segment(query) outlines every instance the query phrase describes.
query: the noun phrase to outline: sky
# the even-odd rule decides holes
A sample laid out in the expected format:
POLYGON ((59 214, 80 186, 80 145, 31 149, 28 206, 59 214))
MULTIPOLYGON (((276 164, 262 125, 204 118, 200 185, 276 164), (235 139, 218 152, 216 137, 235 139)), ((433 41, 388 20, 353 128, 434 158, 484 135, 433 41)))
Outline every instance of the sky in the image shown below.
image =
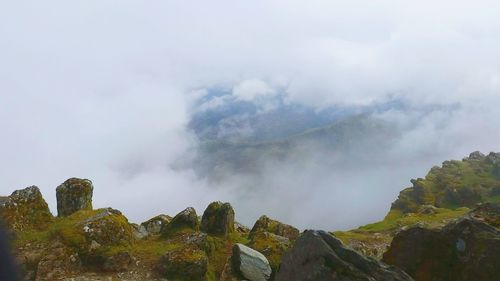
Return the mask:
POLYGON ((136 223, 160 213, 174 214, 191 205, 200 213, 213 200, 230 201, 235 208, 237 219, 249 225, 262 213, 302 228, 344 229, 382 218, 400 190, 409 185, 410 178, 423 176, 430 167, 448 159, 460 159, 475 150, 500 152, 500 22, 498 1, 250 1, 86 1, 0 1, 0 194, 7 195, 14 190, 33 185, 39 186, 52 211, 56 211, 55 188, 69 177, 90 178, 94 184, 94 206, 118 208, 136 223), (361 106, 401 99, 408 105, 404 110, 388 111, 377 117, 394 122, 404 129, 379 166, 362 165, 360 169, 334 171, 335 178, 324 177, 327 167, 316 164, 305 167, 284 163, 266 177, 267 189, 252 193, 240 190, 254 181, 237 175, 217 186, 198 175, 189 165, 179 168, 175 163, 188 160, 200 140, 186 126, 197 109, 193 105, 207 90, 216 87, 229 88, 236 99, 265 104, 269 110, 267 99, 281 93, 286 102, 305 105, 321 110, 330 106, 361 106), (311 179, 317 188, 309 190, 311 179))

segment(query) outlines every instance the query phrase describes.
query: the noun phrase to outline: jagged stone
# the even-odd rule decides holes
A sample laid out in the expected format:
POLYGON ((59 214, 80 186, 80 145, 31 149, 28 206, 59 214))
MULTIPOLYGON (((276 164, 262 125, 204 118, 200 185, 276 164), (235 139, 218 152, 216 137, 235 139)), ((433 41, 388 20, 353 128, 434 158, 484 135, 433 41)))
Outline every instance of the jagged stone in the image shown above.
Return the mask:
POLYGON ((416 227, 400 232, 395 236, 388 251, 383 255, 383 262, 397 266, 404 270, 418 281, 430 281, 434 280, 449 281, 471 281, 475 280, 490 281, 497 280, 500 275, 500 232, 494 227, 480 221, 470 218, 463 218, 448 225, 440 230, 434 230, 416 227))
POLYGON ((300 235, 300 231, 294 227, 290 225, 282 223, 276 220, 271 219, 263 214, 256 222, 251 230, 250 234, 252 237, 255 233, 262 232, 267 232, 275 234, 281 236, 285 237, 293 241, 300 235))
POLYGON ((170 251, 161 257, 157 265, 157 270, 169 280, 180 280, 201 281, 205 281, 208 268, 208 259, 205 252, 194 246, 184 246, 170 251))
POLYGON ((366 258, 354 251, 344 247, 340 241, 331 235, 323 231, 307 230, 298 238, 294 245, 284 256, 279 270, 276 277, 275 281, 335 281, 339 280, 346 281, 409 281, 413 279, 402 271, 394 267, 387 266, 372 259, 366 258))
POLYGON ((219 201, 213 202, 206 208, 202 217, 201 224, 201 231, 213 235, 218 235, 227 236, 234 232, 234 219, 235 215, 234 211, 232 207, 229 203, 223 203, 219 201))
POLYGON ((162 214, 157 216, 156 216, 142 223, 141 224, 140 226, 144 228, 148 235, 155 235, 160 234, 161 229, 172 221, 172 217, 162 214))
POLYGON ((194 208, 190 207, 182 211, 173 218, 170 223, 169 223, 163 227, 160 232, 162 237, 168 237, 176 234, 195 231, 199 231, 200 225, 199 219, 194 208))
POLYGON ((471 153, 470 152, 468 159, 469 160, 484 160, 486 156, 482 153, 479 151, 475 151, 471 153))
POLYGON ((145 227, 141 225, 135 224, 137 223, 133 223, 129 224, 131 225, 134 231, 134 236, 138 239, 143 239, 149 236, 149 234, 145 227))
POLYGON ((56 188, 57 205, 58 215, 60 217, 67 216, 72 214, 80 210, 92 210, 92 204, 93 186, 91 181, 87 179, 70 178, 56 188))
POLYGON ((244 279, 252 281, 264 281, 268 280, 271 276, 272 271, 268 261, 266 257, 262 254, 255 250, 244 245, 238 243, 233 246, 233 253, 231 257, 232 264, 232 268, 234 273, 243 277, 244 279))
POLYGON ((40 254, 36 263, 36 267, 35 272, 36 276, 35 281, 47 281, 58 280, 64 277, 80 270, 81 264, 77 254, 65 245, 58 242, 56 242, 46 249, 40 254))
POLYGON ((264 255, 267 259, 272 269, 272 273, 271 278, 275 275, 280 264, 283 255, 286 251, 292 244, 288 238, 271 233, 267 232, 262 232, 260 231, 255 233, 252 237, 250 242, 248 246, 258 251, 264 255))
POLYGON ((431 215, 436 213, 438 208, 432 205, 423 205, 419 207, 418 212, 420 214, 431 215))
POLYGON ((469 212, 469 216, 477 220, 483 221, 495 227, 500 228, 500 203, 485 203, 481 204, 478 204, 475 209, 469 212))
POLYGON ((235 231, 241 234, 249 234, 250 230, 251 229, 246 226, 240 223, 235 221, 234 226, 235 231))
POLYGON ((24 189, 14 191, 10 196, 0 198, 0 218, 6 225, 8 229, 15 232, 20 231, 25 231, 29 229, 35 229, 39 230, 44 228, 54 219, 38 187, 34 186, 31 186, 24 189))

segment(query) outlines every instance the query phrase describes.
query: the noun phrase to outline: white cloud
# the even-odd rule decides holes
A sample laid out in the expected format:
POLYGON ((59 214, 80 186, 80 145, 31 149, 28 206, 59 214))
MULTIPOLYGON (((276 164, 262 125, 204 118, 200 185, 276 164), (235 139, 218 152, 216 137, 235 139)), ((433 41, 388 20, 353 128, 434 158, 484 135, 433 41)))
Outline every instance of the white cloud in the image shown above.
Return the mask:
MULTIPOLYGON (((188 169, 181 172, 172 167, 178 156, 191 149, 197 140, 184 130, 189 117, 192 89, 220 86, 234 89, 233 94, 240 99, 260 103, 266 111, 274 107, 274 97, 283 90, 286 101, 321 107, 328 105, 363 105, 396 97, 406 100, 413 108, 428 105, 461 105, 453 114, 438 113, 422 117, 421 123, 409 122, 415 126, 396 150, 401 156, 414 151, 429 151, 436 143, 447 152, 441 156, 458 158, 471 149, 498 150, 500 90, 500 25, 498 1, 360 1, 204 1, 89 1, 2 1, 0 6, 0 126, 2 133, 0 140, 0 194, 8 194, 14 189, 34 184, 40 185, 51 206, 55 210, 54 188, 70 176, 90 177, 96 184, 96 206, 112 205, 120 208, 135 220, 144 219, 164 209, 171 214, 183 206, 194 205, 201 209, 210 199, 235 199, 235 205, 245 206, 241 213, 250 214, 252 203, 259 204, 259 197, 245 205, 239 196, 226 190, 214 192, 188 169), (131 202, 138 190, 140 200, 131 202), (437 121, 444 124, 440 128, 432 125, 437 121)), ((305 225, 308 217, 289 215, 290 222, 305 225)), ((215 98, 206 104, 206 108, 221 106, 225 101, 215 98)), ((273 210, 283 215, 289 207, 273 210)), ((406 181, 407 173, 396 182, 406 181)))

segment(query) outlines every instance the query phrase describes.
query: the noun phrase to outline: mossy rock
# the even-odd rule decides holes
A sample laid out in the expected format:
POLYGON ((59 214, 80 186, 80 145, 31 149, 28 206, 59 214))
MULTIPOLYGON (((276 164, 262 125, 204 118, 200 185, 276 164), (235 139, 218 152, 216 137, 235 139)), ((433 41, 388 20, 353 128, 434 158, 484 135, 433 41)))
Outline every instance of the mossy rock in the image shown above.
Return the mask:
POLYGON ((190 244, 189 246, 176 248, 168 252, 160 258, 157 265, 157 269, 160 274, 173 281, 203 281, 207 280, 208 262, 208 258, 205 252, 201 250, 197 247, 190 244))
POLYGON ((258 232, 253 235, 251 240, 248 246, 256 250, 264 255, 267 259, 272 269, 272 277, 275 275, 278 269, 281 262, 282 257, 287 250, 291 247, 292 243, 288 238, 271 233, 267 232, 258 232))
POLYGON ((299 236, 300 232, 298 229, 290 225, 282 223, 276 220, 271 219, 264 215, 257 220, 252 229, 250 233, 250 237, 254 236, 256 233, 263 232, 267 232, 275 234, 281 236, 285 237, 293 241, 299 236))
POLYGON ((142 223, 141 223, 140 227, 143 227, 149 235, 155 235, 160 234, 161 229, 171 222, 173 218, 167 215, 162 214, 157 216, 156 216, 142 223))
POLYGON ((184 210, 175 216, 167 225, 163 226, 160 232, 161 236, 165 238, 170 238, 177 235, 186 233, 199 231, 200 227, 200 222, 198 217, 194 208, 190 207, 184 210))
POLYGON ((234 226, 235 222, 234 217, 236 216, 232 207, 229 203, 223 203, 218 201, 216 202, 212 202, 206 209, 202 217, 201 224, 201 231, 213 235, 217 235, 226 237, 230 235, 236 230, 234 226))
POLYGON ((38 187, 34 186, 31 186, 24 189, 15 191, 9 197, 2 197, 0 201, 0 217, 6 225, 7 228, 12 231, 18 233, 30 231, 45 230, 54 219, 38 187))
POLYGON ((133 233, 133 228, 129 223, 126 217, 118 211, 110 208, 90 211, 86 210, 79 211, 67 217, 61 218, 57 220, 51 231, 51 236, 60 239, 65 244, 75 249, 81 257, 86 266, 92 266, 101 267, 108 258, 116 254, 116 249, 120 249, 131 246, 135 241, 135 237, 133 233))
POLYGON ((91 181, 87 179, 70 178, 56 188, 57 205, 58 215, 59 217, 68 216, 80 210, 92 210, 92 204, 93 186, 91 181))
POLYGON ((383 261, 388 264, 396 266, 402 269, 410 275, 417 281, 432 281, 436 280, 449 281, 455 280, 472 281, 478 280, 487 281, 496 281, 500 275, 500 250, 500 232, 495 228, 483 222, 470 218, 463 218, 449 224, 441 230, 437 230, 415 227, 399 232, 393 240, 389 249, 383 256, 383 261))
POLYGON ((442 208, 455 209, 461 207, 473 208, 477 203, 482 203, 500 201, 500 197, 495 191, 500 185, 500 161, 500 153, 491 153, 486 156, 478 151, 472 153, 467 157, 460 161, 455 160, 443 162, 441 167, 433 167, 428 173, 425 178, 416 179, 411 181, 413 186, 405 189, 401 191, 397 199, 392 205, 391 210, 398 210, 404 213, 413 213, 418 212, 420 205, 431 205, 442 208))

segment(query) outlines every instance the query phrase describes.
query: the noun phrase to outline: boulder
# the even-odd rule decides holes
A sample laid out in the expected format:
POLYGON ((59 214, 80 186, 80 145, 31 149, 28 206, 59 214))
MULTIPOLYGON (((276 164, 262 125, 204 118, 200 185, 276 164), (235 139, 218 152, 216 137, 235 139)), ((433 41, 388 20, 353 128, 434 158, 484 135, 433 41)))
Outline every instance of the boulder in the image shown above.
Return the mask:
POLYGON ((57 205, 58 215, 59 217, 68 216, 80 210, 92 210, 92 204, 93 186, 91 181, 87 179, 70 178, 56 188, 57 205))
POLYGON ((139 225, 135 223, 131 223, 131 225, 133 228, 134 232, 134 236, 138 239, 143 239, 149 236, 149 234, 145 227, 143 225, 139 225))
POLYGON ((350 281, 408 281, 413 279, 397 268, 385 265, 375 260, 364 257, 352 250, 343 246, 340 240, 323 231, 307 230, 298 238, 294 245, 284 256, 279 270, 275 279, 277 281, 287 281, 291 280, 300 281, 331 281, 335 280, 350 281))
POLYGON ((188 232, 199 231, 200 225, 199 219, 194 208, 190 207, 184 210, 175 216, 171 221, 171 222, 166 225, 162 228, 160 232, 162 237, 167 238, 174 235, 188 232))
POLYGON ((72 273, 80 271, 80 261, 76 253, 61 243, 55 242, 46 249, 44 249, 42 254, 38 254, 36 266, 34 273, 36 276, 35 281, 47 281, 58 280, 72 273))
POLYGON ((208 268, 208 259, 205 252, 194 246, 184 246, 169 251, 161 257, 156 267, 159 273, 164 276, 169 280, 179 280, 202 281, 206 280, 206 276, 208 268))
POLYGON ((272 271, 269 263, 265 256, 255 250, 238 243, 234 245, 231 259, 233 272, 247 280, 254 281, 264 281, 268 280, 271 276, 272 271))
POLYGON ((494 227, 478 220, 467 217, 451 223, 439 230, 434 230, 416 227, 399 232, 392 241, 389 250, 383 255, 383 261, 403 269, 417 281, 429 281, 433 280, 448 281, 469 281, 476 280, 489 281, 498 280, 500 273, 500 231, 494 227))
POLYGON ((236 232, 241 234, 248 235, 250 231, 250 229, 246 226, 240 223, 235 221, 234 226, 234 228, 236 232))
POLYGON ((225 236, 226 237, 235 231, 234 225, 235 223, 234 219, 235 215, 234 211, 232 207, 229 203, 223 203, 218 201, 210 204, 206 209, 203 214, 201 222, 201 231, 202 231, 208 234, 215 235, 225 236))
POLYGON ((32 229, 40 230, 45 228, 53 219, 53 217, 38 187, 34 186, 31 186, 24 189, 14 191, 9 197, 0 197, 0 220, 3 220, 9 230, 16 232, 26 231, 32 229))
POLYGON ((264 255, 268 260, 272 270, 272 277, 275 275, 279 267, 282 257, 286 251, 291 246, 291 242, 288 238, 271 233, 267 232, 258 232, 253 235, 251 240, 248 246, 258 251, 264 255))
POLYGON ((155 235, 160 234, 161 229, 165 226, 171 222, 172 218, 171 216, 161 214, 161 215, 156 216, 142 223, 141 223, 140 227, 143 227, 148 234, 151 235, 155 235))
POLYGON ((134 229, 125 216, 122 215, 120 211, 109 208, 90 211, 82 210, 64 218, 59 225, 55 227, 54 234, 61 239, 64 244, 74 249, 79 255, 84 265, 102 268, 107 259, 115 254, 115 249, 119 249, 130 246, 135 242, 134 229))
POLYGON ((293 241, 299 236, 300 232, 298 229, 290 225, 282 223, 278 221, 271 219, 263 214, 256 222, 251 230, 250 235, 251 236, 258 232, 267 232, 275 234, 281 236, 285 237, 293 241))

